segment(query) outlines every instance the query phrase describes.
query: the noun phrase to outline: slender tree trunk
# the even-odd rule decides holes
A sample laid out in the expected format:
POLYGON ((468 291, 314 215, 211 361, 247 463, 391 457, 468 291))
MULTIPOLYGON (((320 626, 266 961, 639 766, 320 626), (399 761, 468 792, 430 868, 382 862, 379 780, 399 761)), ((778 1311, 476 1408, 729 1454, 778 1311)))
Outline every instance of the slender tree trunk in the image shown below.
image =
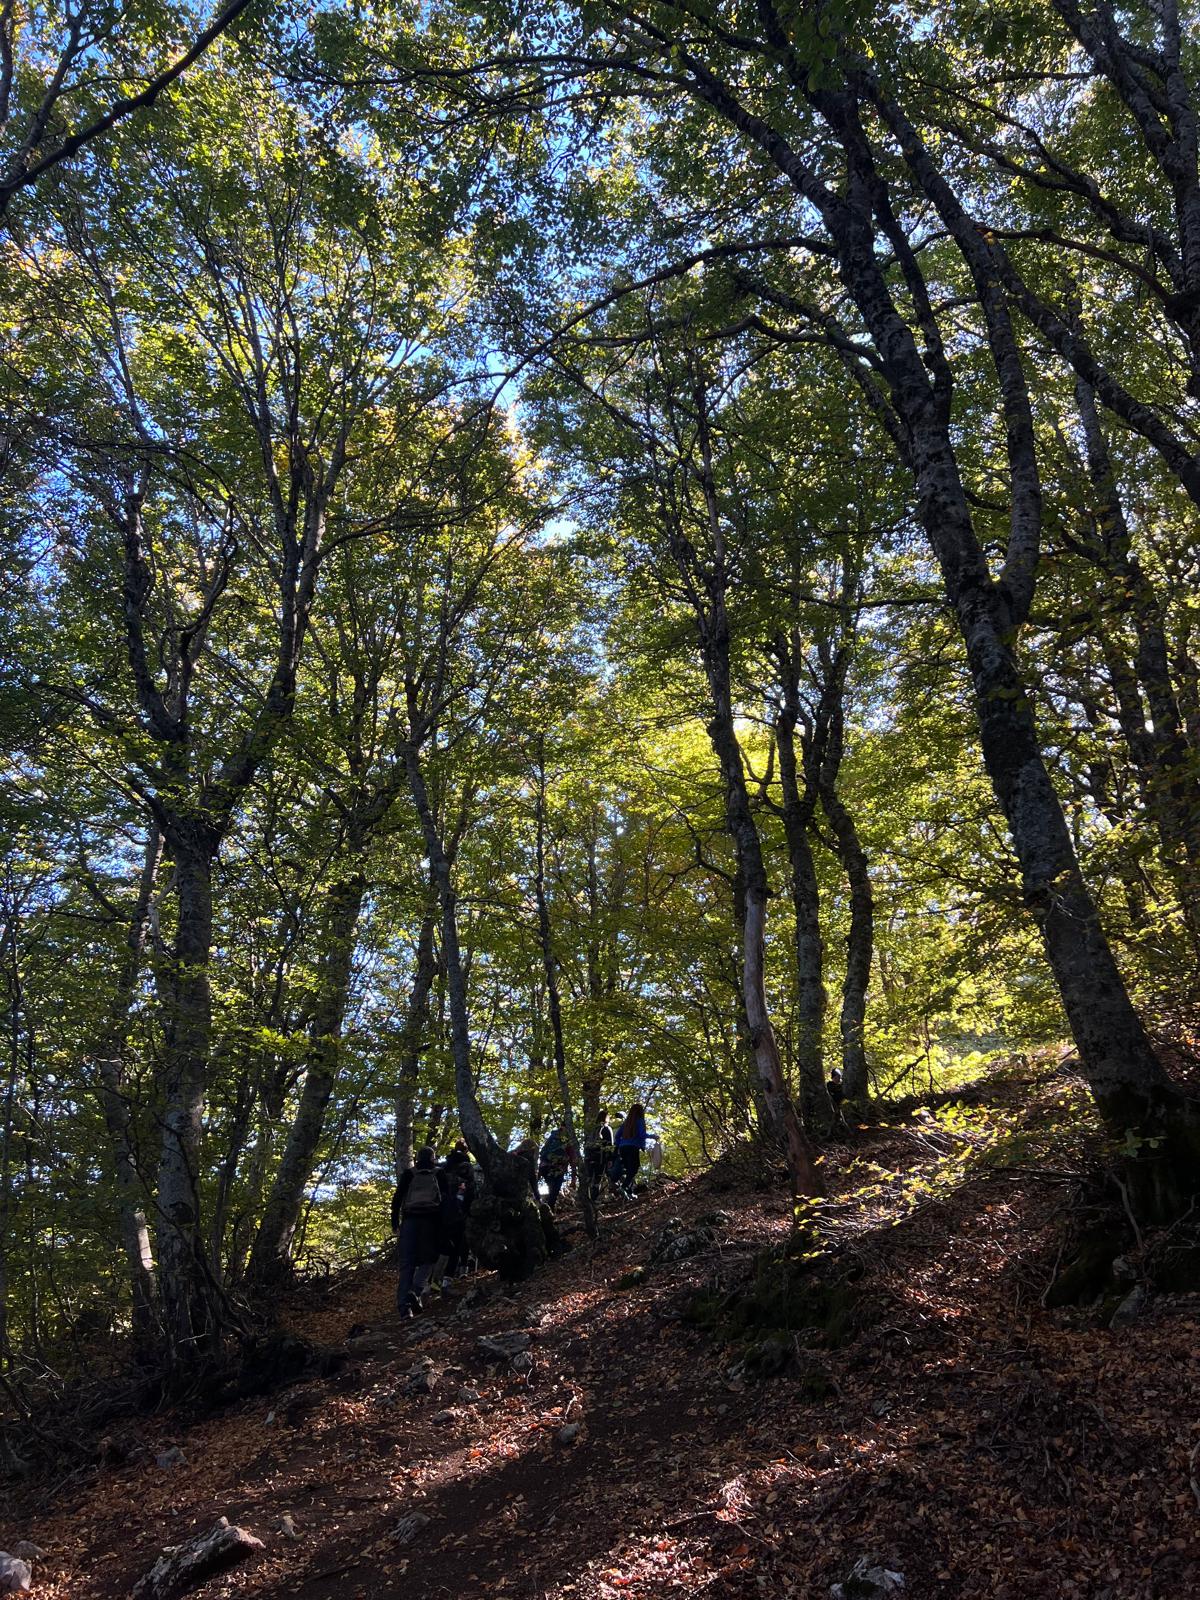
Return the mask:
POLYGON ((129 1037, 130 1019, 144 952, 155 883, 162 857, 162 836, 153 825, 147 833, 134 908, 127 926, 123 953, 105 1035, 95 1057, 118 1202, 118 1229, 129 1272, 134 1340, 144 1344, 154 1329, 156 1292, 149 1230, 142 1202, 146 1185, 138 1163, 132 1106, 130 1102, 125 1060, 129 1037))
POLYGON ((707 727, 723 773, 727 822, 733 843, 741 882, 742 920, 742 987, 750 1047, 771 1129, 781 1141, 795 1193, 807 1196, 823 1193, 823 1183, 788 1088, 767 1001, 765 959, 768 887, 760 840, 750 808, 740 750, 737 743, 727 681, 721 684, 719 668, 716 681, 709 674, 716 712, 707 727))
MULTIPOLYGON (((417 745, 410 741, 403 747, 410 791, 425 842, 432 884, 436 887, 441 914, 441 967, 444 974, 449 1009, 451 1048, 455 1074, 456 1106, 463 1137, 481 1169, 495 1203, 496 1238, 495 1260, 501 1272, 512 1277, 525 1277, 545 1260, 547 1242, 524 1164, 499 1146, 486 1124, 476 1093, 471 1052, 467 993, 459 940, 456 897, 451 863, 434 814, 417 745)), ((478 1198, 471 1217, 477 1230, 483 1225, 488 1206, 478 1198)))
POLYGON ((162 1139, 158 1176, 158 1211, 157 1234, 161 1317, 171 1361, 186 1366, 205 1355, 219 1330, 200 1232, 199 1181, 202 1125, 211 1031, 210 965, 212 932, 212 862, 217 842, 186 826, 172 829, 167 841, 173 856, 178 917, 172 976, 174 993, 166 1051, 162 1139))
POLYGON ((809 833, 815 797, 811 783, 801 790, 795 744, 798 704, 797 688, 790 663, 781 662, 784 677, 783 700, 776 722, 783 823, 789 861, 794 920, 797 981, 797 1031, 796 1050, 801 1109, 805 1127, 817 1137, 828 1137, 834 1120, 824 1072, 824 1029, 827 1001, 824 979, 824 945, 821 932, 819 887, 809 833))
POLYGON ((259 1092, 258 1129, 247 1165, 245 1205, 235 1218, 229 1252, 228 1276, 236 1284, 244 1279, 254 1235, 254 1222, 261 1214, 262 1197, 275 1140, 275 1120, 267 1103, 264 1083, 259 1092))
POLYGON ((225 1280, 224 1249, 230 1199, 253 1122, 261 1081, 261 1067, 256 1075, 249 1063, 244 1063, 240 1071, 231 1115, 224 1133, 224 1152, 221 1160, 209 1228, 209 1261, 214 1280, 219 1283, 225 1280))
POLYGON ((13 1178, 13 1146, 15 1135, 17 1092, 22 1060, 21 1037, 22 987, 19 936, 20 912, 14 892, 5 908, 7 925, 3 929, 3 954, 8 1005, 6 1065, 3 1095, 0 1105, 0 1370, 10 1366, 12 1356, 9 1299, 9 1250, 15 1238, 13 1221, 16 1208, 13 1178))
POLYGON ((1091 1089, 1108 1128, 1119 1137, 1131 1132, 1145 1153, 1134 1165, 1145 1214, 1179 1212, 1200 1186, 1200 1110, 1171 1083, 1156 1057, 1129 996, 1079 869, 1067 824, 1046 768, 1030 696, 1013 655, 1015 635, 1032 596, 1036 551, 1014 542, 1002 582, 993 581, 973 526, 944 410, 912 334, 893 304, 876 253, 870 206, 853 165, 850 199, 826 210, 836 239, 840 274, 872 333, 903 428, 905 456, 917 483, 919 515, 937 557, 968 655, 985 764, 1020 862, 1026 903, 1037 922, 1091 1089))
POLYGON ((1108 655, 1119 659, 1113 679, 1123 733, 1142 780, 1146 807, 1157 828, 1193 941, 1200 935, 1200 785, 1171 676, 1165 626, 1155 588, 1134 553, 1119 487, 1092 386, 1077 378, 1074 391, 1082 427, 1088 474, 1096 496, 1095 551, 1110 580, 1115 609, 1128 611, 1137 642, 1135 666, 1127 667, 1116 640, 1105 641, 1108 655), (1149 727, 1142 703, 1149 711, 1149 727))
POLYGON ((742 939, 742 991, 750 1045, 770 1128, 783 1149, 794 1194, 813 1195, 823 1193, 823 1181, 788 1088, 767 999, 765 961, 768 883, 761 842, 753 814, 735 724, 730 663, 730 631, 727 609, 728 575, 726 545, 714 473, 707 393, 699 366, 693 368, 693 401, 701 466, 699 479, 711 548, 709 563, 699 559, 668 498, 662 508, 673 557, 691 599, 698 640, 709 689, 712 714, 707 729, 722 775, 727 826, 737 864, 735 899, 742 939))
POLYGON ((544 739, 538 739, 537 772, 535 887, 538 911, 539 937, 545 975, 555 1068, 563 1109, 563 1120, 569 1149, 572 1149, 581 1208, 588 1237, 594 1240, 597 1235, 597 1220, 586 1172, 583 1143, 577 1130, 567 1072, 557 964, 553 949, 552 930, 545 880, 545 799, 546 789, 544 739))
POLYGON ((447 1107, 443 1104, 434 1102, 430 1107, 426 1121, 425 1133, 422 1142, 435 1148, 441 1135, 441 1129, 445 1119, 447 1107))
POLYGON ((587 870, 587 896, 589 927, 586 949, 586 973, 588 1004, 588 1060, 582 1084, 582 1111, 585 1142, 598 1123, 601 1110, 608 1063, 599 1046, 601 1015, 605 1000, 609 998, 617 985, 610 961, 607 980, 601 953, 601 899, 598 860, 598 815, 593 811, 588 839, 587 870))
POLYGON ((1065 818, 1043 759, 1030 700, 1007 641, 1008 628, 997 618, 998 598, 990 583, 960 593, 957 609, 973 677, 985 764, 1009 828, 1022 873, 1025 900, 1040 929, 1083 1066, 1102 1117, 1115 1137, 1132 1135, 1141 1152, 1134 1166, 1145 1215, 1175 1215, 1200 1184, 1200 1114, 1165 1074, 1134 1009, 1078 866, 1065 818))
MULTIPOLYGON (((308 1031, 307 1067, 297 1109, 251 1252, 248 1273, 252 1282, 265 1287, 283 1282, 290 1270, 291 1246, 324 1128, 327 1107, 337 1079, 342 1029, 350 994, 357 929, 367 889, 365 877, 355 873, 335 883, 329 890, 316 1002, 308 1031)), ((350 850, 361 849, 361 840, 350 840, 350 850)))
POLYGON ((402 1038, 395 1109, 394 1160, 397 1183, 403 1174, 413 1163, 413 1124, 416 1088, 419 1080, 420 1057, 428 1018, 430 997, 437 972, 437 960, 435 951, 436 899, 434 895, 434 902, 424 912, 418 936, 413 980, 402 1038))
POLYGON ((468 1004, 458 931, 457 900, 451 865, 435 820, 417 748, 410 744, 406 748, 406 763, 412 796, 426 846, 432 884, 436 887, 441 914, 442 969, 445 977, 450 1023, 451 1052, 455 1071, 456 1102, 463 1134, 470 1150, 487 1175, 502 1153, 487 1127, 476 1095, 471 1060, 468 1004))
POLYGON ((850 893, 850 924, 840 1017, 844 1093, 846 1100, 863 1110, 870 1094, 864 1034, 866 1006, 873 956, 874 928, 874 904, 868 859, 860 840, 855 820, 832 786, 822 789, 822 805, 831 826, 838 857, 846 874, 850 893))

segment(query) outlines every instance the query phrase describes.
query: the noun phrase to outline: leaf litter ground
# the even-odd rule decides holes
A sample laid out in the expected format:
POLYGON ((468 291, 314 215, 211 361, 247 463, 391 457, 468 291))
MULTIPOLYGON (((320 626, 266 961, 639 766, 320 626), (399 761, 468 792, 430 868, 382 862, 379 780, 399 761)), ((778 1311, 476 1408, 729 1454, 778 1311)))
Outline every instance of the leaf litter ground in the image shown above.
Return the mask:
POLYGON ((840 1349, 815 1351, 828 1393, 815 1399, 808 1366, 750 1385, 733 1375, 735 1353, 679 1317, 695 1291, 737 1284, 764 1246, 787 1238, 791 1205, 731 1162, 604 1216, 605 1242, 594 1254, 582 1244, 517 1291, 401 1324, 392 1313, 393 1275, 376 1267, 291 1298, 284 1318, 298 1333, 332 1346, 364 1326, 340 1372, 189 1425, 163 1415, 141 1425, 148 1453, 127 1466, 92 1469, 52 1491, 33 1485, 0 1513, 0 1542, 29 1538, 50 1553, 36 1570, 35 1593, 47 1600, 92 1600, 125 1592, 163 1549, 227 1516, 266 1541, 262 1556, 202 1588, 202 1596, 362 1600, 422 1597, 792 1596, 818 1600, 864 1556, 905 1574, 907 1596, 973 1600, 1181 1600, 1200 1591, 1200 1367, 1196 1357, 1200 1296, 1159 1296, 1132 1325, 1112 1331, 1092 1311, 1047 1311, 1041 1300, 1062 1249, 1075 1169, 1093 1157, 1085 1124, 1061 1113, 1080 1103, 1078 1086, 1050 1073, 1034 1084, 1003 1080, 977 1111, 860 1131, 830 1156, 832 1203, 820 1224, 836 1250, 854 1253, 867 1327, 840 1349), (689 1224, 717 1207, 727 1215, 715 1243, 698 1256, 652 1269, 641 1286, 617 1289, 669 1217, 689 1224), (529 1334, 530 1372, 480 1363, 476 1340, 505 1330, 529 1334), (413 1512, 430 1519, 408 1544, 396 1531, 413 1512), (419 1363, 431 1363, 432 1391, 409 1393, 419 1363), (159 1468, 153 1454, 174 1443, 185 1462, 159 1468), (1022 1120, 1005 1108, 1034 1093, 1034 1111, 1022 1120))

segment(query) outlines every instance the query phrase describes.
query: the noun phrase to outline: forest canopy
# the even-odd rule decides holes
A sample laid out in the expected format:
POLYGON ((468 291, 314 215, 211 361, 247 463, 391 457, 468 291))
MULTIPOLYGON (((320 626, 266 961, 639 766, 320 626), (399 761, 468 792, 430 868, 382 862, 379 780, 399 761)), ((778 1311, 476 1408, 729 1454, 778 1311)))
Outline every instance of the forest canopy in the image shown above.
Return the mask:
POLYGON ((1200 1117, 1186 1084, 1195 1059, 1200 941, 1200 20, 1193 5, 1027 0, 879 8, 862 0, 573 4, 7 3, 0 5, 0 829, 0 990, 0 1371, 107 1328, 186 1365, 220 1339, 245 1296, 382 1244, 390 1189, 419 1144, 466 1140, 528 1269, 542 1250, 514 1147, 561 1124, 578 1143, 603 1108, 647 1104, 673 1171, 690 1171, 753 1135, 768 1143, 797 1200, 822 1193, 822 1148, 846 1121, 827 1084, 837 1069, 851 1119, 892 1097, 959 1085, 996 1060, 1069 1049, 1144 1221, 1169 1221, 1195 1201, 1200 1117))

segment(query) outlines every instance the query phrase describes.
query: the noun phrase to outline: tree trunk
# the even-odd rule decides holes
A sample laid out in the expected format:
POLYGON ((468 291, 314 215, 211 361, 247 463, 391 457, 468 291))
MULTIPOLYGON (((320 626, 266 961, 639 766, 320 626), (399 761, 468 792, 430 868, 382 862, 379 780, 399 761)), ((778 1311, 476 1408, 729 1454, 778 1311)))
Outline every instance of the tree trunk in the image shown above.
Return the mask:
POLYGON ((545 977, 556 1074, 562 1101, 564 1129, 573 1158, 581 1208, 588 1237, 595 1240, 597 1233, 596 1211, 592 1200, 585 1167, 583 1142, 576 1127, 566 1063, 557 963, 554 953, 548 899, 545 886, 545 768, 544 739, 538 739, 537 778, 535 886, 539 926, 539 937, 545 977))
POLYGON ((142 1201, 146 1186, 139 1166, 125 1064, 131 1014, 144 951, 155 882, 162 857, 162 836, 152 824, 147 833, 134 908, 126 930, 125 946, 104 1038, 95 1056, 118 1201, 118 1229, 129 1272, 133 1332, 136 1343, 144 1344, 154 1329, 156 1293, 149 1231, 142 1201))
POLYGON ((173 990, 166 1052, 162 1138, 158 1177, 157 1235, 161 1316, 171 1362, 187 1367, 207 1354, 220 1331, 200 1233, 199 1181, 202 1125, 211 1032, 210 964, 212 933, 212 862, 218 842, 201 829, 176 824, 168 830, 167 841, 174 863, 178 919, 173 962, 173 990))
MULTIPOLYGON (((290 1269, 291 1245, 324 1127, 326 1111, 337 1077, 342 1029, 350 994, 357 929, 367 889, 366 879, 356 873, 331 886, 325 913, 326 924, 315 1008, 310 1021, 307 1067, 295 1117, 268 1198, 250 1257, 248 1278, 260 1286, 276 1285, 286 1278, 290 1269)), ((350 840, 351 851, 361 848, 361 840, 350 840)))
POLYGON ((740 751, 736 740, 727 677, 722 684, 719 665, 715 676, 709 675, 716 710, 708 729, 724 778, 726 816, 741 879, 742 923, 742 987, 750 1048, 772 1132, 778 1137, 786 1158, 794 1193, 818 1196, 824 1186, 787 1085, 767 1001, 765 959, 768 885, 759 836, 751 813, 740 751))
POLYGON ((237 1284, 245 1277, 254 1231, 254 1221, 261 1213, 261 1202, 275 1141, 276 1120, 268 1103, 264 1084, 260 1084, 258 1126, 257 1132, 247 1165, 245 1207, 235 1216, 229 1250, 228 1277, 237 1284))
POLYGON ((775 723, 782 799, 782 814, 789 861, 794 920, 797 981, 797 1033, 796 1050, 801 1109, 805 1127, 817 1137, 827 1137, 833 1125, 833 1110, 825 1080, 823 1043, 827 998, 823 975, 824 947, 821 931, 819 888, 809 832, 815 797, 810 783, 801 791, 795 745, 798 699, 792 665, 781 662, 784 677, 783 702, 775 723))
POLYGON ((990 583, 965 587, 956 606, 974 684, 985 765, 1008 825, 1021 868, 1025 900, 1039 927, 1088 1081, 1103 1119, 1116 1138, 1132 1137, 1137 1153, 1132 1169, 1146 1217, 1176 1215, 1196 1192, 1200 1176, 1200 1117, 1197 1105, 1174 1087, 1158 1060, 1132 1004, 1080 872, 1062 808, 1043 760, 1030 700, 1008 643, 997 592, 990 583))
POLYGON ((432 1147, 436 1147, 439 1139, 447 1108, 442 1103, 432 1103, 429 1109, 424 1136, 422 1142, 432 1147))
MULTIPOLYGON (((734 718, 730 661, 730 632, 727 608, 728 578, 726 546, 714 473, 706 387, 701 370, 694 366, 692 398, 701 466, 699 481, 712 551, 708 564, 701 560, 668 501, 662 506, 672 554, 690 597, 713 713, 707 728, 722 776, 727 827, 737 863, 735 902, 742 938, 742 992, 751 1050, 771 1130, 783 1149, 794 1194, 822 1194, 824 1185, 787 1085, 766 995, 765 940, 769 887, 759 834, 752 811, 734 718)), ((688 465, 685 476, 696 470, 688 465)))
POLYGON ((224 1133, 224 1150, 219 1169, 209 1228, 209 1258, 212 1275, 216 1283, 222 1283, 226 1276, 223 1258, 230 1200, 249 1136, 260 1093, 262 1069, 256 1074, 249 1063, 244 1063, 240 1071, 231 1115, 224 1133))
MULTIPOLYGON (((1134 552, 1119 488, 1092 386, 1077 378, 1074 390, 1082 427, 1088 473, 1096 499, 1094 552, 1111 581, 1113 609, 1128 611, 1137 642, 1135 667, 1114 677, 1122 729, 1142 780, 1147 809, 1155 823, 1193 941, 1200 935, 1200 797, 1194 763, 1171 676, 1165 626, 1154 587, 1134 552), (1143 696, 1149 712, 1149 728, 1142 707, 1143 696)), ((1106 640, 1109 655, 1121 656, 1118 642, 1106 640)))
MULTIPOLYGON (((1022 872, 1025 899, 1040 929, 1087 1078, 1104 1121, 1118 1138, 1131 1133, 1141 1153, 1133 1165, 1139 1200, 1147 1216, 1181 1211, 1200 1186, 1200 1108, 1169 1081, 1137 1017, 1078 866, 1065 818, 1044 762, 1031 700, 1012 653, 1015 633, 1028 609, 1036 567, 1036 549, 1012 542, 1001 582, 993 581, 971 520, 942 396, 936 391, 911 331, 893 302, 876 253, 869 174, 865 169, 860 134, 845 115, 845 96, 820 96, 831 126, 847 150, 849 179, 845 197, 820 197, 837 249, 838 271, 872 335, 901 425, 905 459, 917 480, 919 516, 933 547, 966 649, 974 690, 985 766, 1005 817, 1022 872)), ((812 194, 811 178, 789 148, 783 166, 803 194, 812 194)))
POLYGON ((501 1148, 487 1127, 476 1093, 471 1056, 468 1002, 457 924, 457 902, 451 863, 436 822, 417 746, 410 741, 403 747, 410 790, 422 832, 441 911, 441 964, 445 979, 450 1018, 451 1048, 455 1074, 456 1106, 464 1140, 482 1169, 488 1194, 478 1197, 471 1214, 472 1233, 477 1249, 505 1276, 516 1280, 527 1276, 543 1263, 547 1253, 547 1236, 530 1185, 530 1175, 522 1161, 501 1148))
POLYGON ((418 937, 412 986, 402 1039, 395 1110, 394 1157, 396 1182, 413 1163, 413 1124, 416 1088, 419 1078, 420 1055, 429 1013, 429 1001, 437 971, 437 960, 434 946, 436 922, 436 895, 423 915, 418 937))
POLYGON ((874 902, 867 856, 861 844, 855 820, 831 785, 822 788, 822 805, 831 827, 838 856, 847 877, 850 893, 850 925, 840 1018, 844 1093, 846 1101, 863 1110, 868 1102, 869 1084, 864 1035, 866 1003, 873 957, 874 902))

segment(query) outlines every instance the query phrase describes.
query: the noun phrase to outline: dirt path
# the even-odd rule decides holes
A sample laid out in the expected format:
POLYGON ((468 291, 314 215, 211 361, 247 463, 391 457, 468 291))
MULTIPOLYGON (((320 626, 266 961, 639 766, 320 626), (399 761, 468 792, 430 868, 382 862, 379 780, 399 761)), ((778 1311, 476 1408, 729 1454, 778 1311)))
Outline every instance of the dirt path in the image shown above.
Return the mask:
MULTIPOLYGON (((730 1375, 732 1354, 678 1320, 680 1305, 696 1288, 737 1278, 755 1251, 787 1230, 788 1205, 744 1186, 718 1193, 711 1180, 677 1186, 609 1218, 603 1253, 573 1252, 516 1295, 402 1324, 391 1314, 392 1278, 378 1269, 290 1310, 300 1330, 333 1344, 363 1323, 349 1363, 335 1376, 209 1419, 185 1431, 165 1417, 142 1430, 150 1448, 179 1443, 187 1462, 160 1469, 151 1455, 118 1469, 98 1469, 61 1489, 49 1510, 0 1519, 0 1538, 28 1537, 52 1551, 34 1590, 52 1600, 93 1600, 125 1592, 160 1550, 226 1514, 267 1541, 262 1557, 204 1588, 205 1600, 244 1595, 349 1600, 430 1597, 792 1596, 821 1600, 861 1555, 905 1573, 909 1599, 1181 1600, 1197 1590, 1200 1548, 1189 1458, 1200 1442, 1197 1298, 1162 1297, 1134 1327, 1114 1333, 1083 1313, 1049 1313, 1039 1304, 1061 1215, 1062 1188, 1002 1173, 907 1210, 899 1226, 849 1227, 870 1312, 867 1328, 844 1348, 807 1354, 829 1381, 820 1399, 804 1369, 749 1387, 730 1375), (717 1206, 729 1214, 710 1252, 655 1271, 636 1289, 614 1287, 670 1215, 690 1220, 717 1206), (480 1335, 527 1332, 532 1371, 483 1363, 476 1352, 480 1335), (400 1520, 415 1513, 430 1519, 411 1544, 394 1537, 400 1520), (408 1393, 414 1366, 431 1362, 433 1392, 408 1393), (572 1443, 558 1442, 566 1424, 580 1426, 572 1443)), ((874 1136, 869 1207, 904 1173, 922 1176, 934 1136, 906 1130, 874 1136)), ((863 1190, 863 1162, 841 1184, 863 1190)))

